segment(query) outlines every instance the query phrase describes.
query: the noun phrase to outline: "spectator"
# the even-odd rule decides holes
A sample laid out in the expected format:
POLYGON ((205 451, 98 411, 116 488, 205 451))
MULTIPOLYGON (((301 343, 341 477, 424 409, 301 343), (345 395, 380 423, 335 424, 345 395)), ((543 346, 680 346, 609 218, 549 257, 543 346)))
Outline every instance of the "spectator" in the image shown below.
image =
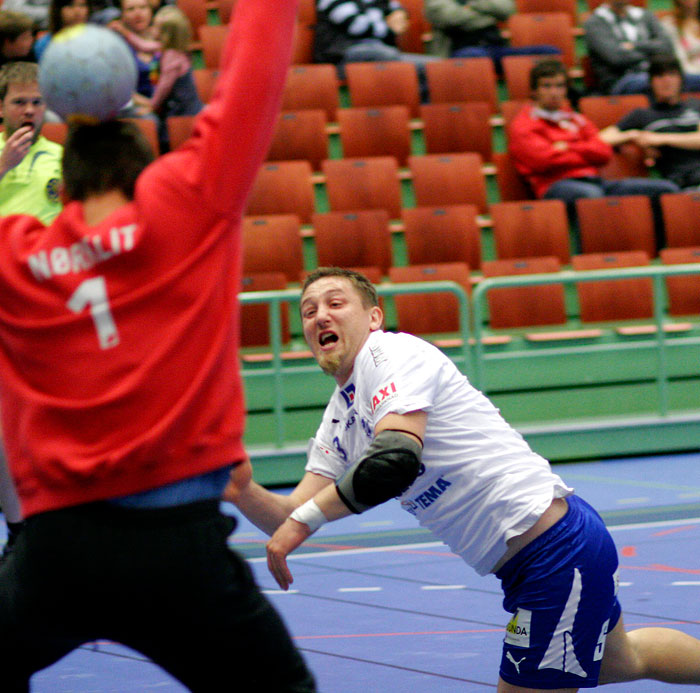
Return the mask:
POLYGON ((350 62, 405 60, 416 65, 420 77, 423 101, 427 100, 426 80, 423 69, 426 63, 438 59, 434 56, 401 52, 396 45, 396 38, 409 28, 408 12, 395 0, 316 0, 317 18, 314 37, 313 57, 315 62, 337 64, 342 77, 344 64, 350 62))
POLYGON ((33 49, 34 38, 32 33, 33 25, 32 19, 23 13, 0 9, 0 67, 6 63, 18 60, 36 62, 36 58, 33 49))
POLYGON ((157 66, 160 49, 160 44, 155 40, 155 32, 153 26, 153 13, 148 0, 121 0, 121 18, 111 22, 108 26, 124 37, 132 52, 137 68, 138 78, 135 99, 135 103, 148 109, 150 105, 149 99, 153 96, 154 86, 157 81, 157 66), (147 97, 141 100, 140 96, 147 97))
POLYGON ((555 46, 537 45, 516 48, 508 46, 500 31, 498 24, 515 12, 514 0, 425 0, 425 14, 433 29, 433 38, 431 44, 431 53, 443 57, 491 57, 494 61, 497 71, 501 72, 500 59, 508 55, 553 54, 560 52, 555 46))
MULTIPOLYGON (((12 214, 32 214, 48 225, 62 209, 59 195, 61 176, 61 160, 63 148, 40 135, 46 109, 38 85, 38 69, 36 63, 24 62, 5 63, 0 70, 0 113, 4 130, 0 135, 0 217, 12 214)), ((12 550, 23 524, 21 511, 12 482, 0 449, 0 504, 7 524, 8 539, 0 559, 1 564, 12 550)))
POLYGON ((149 104, 152 110, 163 120, 170 116, 183 115, 195 115, 202 109, 203 105, 197 93, 192 73, 192 62, 189 50, 191 39, 191 26, 185 14, 175 6, 163 6, 156 14, 154 20, 155 37, 160 43, 162 51, 159 62, 158 77, 153 96, 149 104))
POLYGON ((700 3, 696 0, 673 0, 673 11, 661 17, 660 22, 671 38, 675 54, 679 60, 686 78, 691 75, 700 75, 700 15, 699 11, 700 3))
POLYGON ((652 96, 652 105, 647 108, 638 108, 626 115, 617 125, 606 128, 600 135, 613 146, 627 142, 633 142, 645 149, 649 165, 655 165, 662 176, 672 181, 681 189, 697 189, 700 184, 700 100, 692 98, 681 101, 681 86, 683 82, 682 68, 677 58, 670 56, 655 56, 650 63, 649 74, 652 96))
POLYGON ((569 108, 566 102, 567 84, 566 67, 558 60, 544 60, 534 66, 530 75, 533 103, 527 105, 515 116, 508 130, 509 150, 517 169, 528 181, 536 197, 548 199, 554 198, 566 201, 571 223, 575 223, 575 202, 578 198, 623 195, 649 195, 653 199, 664 193, 677 191, 678 187, 672 181, 647 178, 630 178, 618 180, 607 180, 601 177, 598 169, 610 161, 613 153, 610 144, 603 140, 594 124, 582 115, 569 108))
POLYGON ((53 36, 59 31, 64 28, 87 22, 90 15, 91 9, 90 0, 52 0, 49 6, 48 32, 37 39, 34 45, 34 49, 37 59, 40 60, 43 53, 53 36))
POLYGON ((649 58, 654 54, 672 52, 671 40, 653 13, 649 10, 628 4, 628 0, 612 0, 597 7, 584 25, 585 40, 598 88, 604 93, 618 94, 631 93, 644 93, 648 88, 648 78, 646 73, 649 58))
POLYGON ((48 27, 49 7, 50 3, 49 0, 4 0, 2 5, 5 10, 15 11, 26 15, 32 19, 34 30, 46 30, 48 27))

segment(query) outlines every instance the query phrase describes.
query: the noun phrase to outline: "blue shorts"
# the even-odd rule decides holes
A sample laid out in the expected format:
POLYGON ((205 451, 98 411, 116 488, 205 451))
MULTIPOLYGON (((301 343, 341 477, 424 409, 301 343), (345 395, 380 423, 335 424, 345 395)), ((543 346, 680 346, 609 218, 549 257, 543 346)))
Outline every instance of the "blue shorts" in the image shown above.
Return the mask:
POLYGON ((606 636, 618 622, 621 611, 617 596, 618 557, 614 543, 601 518, 592 507, 576 496, 567 499, 569 510, 563 518, 519 552, 497 572, 505 595, 503 605, 513 616, 507 626, 499 675, 506 682, 523 687, 544 689, 593 687, 597 685, 606 636))

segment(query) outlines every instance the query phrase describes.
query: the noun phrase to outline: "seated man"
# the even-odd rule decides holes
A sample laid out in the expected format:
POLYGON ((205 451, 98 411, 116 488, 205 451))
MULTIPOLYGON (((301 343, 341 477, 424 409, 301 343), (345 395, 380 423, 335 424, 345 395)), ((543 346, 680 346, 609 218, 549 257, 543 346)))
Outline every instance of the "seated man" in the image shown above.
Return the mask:
POLYGON ((388 61, 399 60, 410 62, 416 65, 421 83, 423 101, 427 101, 427 90, 423 67, 427 62, 438 59, 434 56, 401 52, 396 44, 397 37, 407 31, 409 25, 408 12, 395 0, 316 0, 317 19, 314 35, 313 62, 337 64, 342 78, 344 64, 350 62, 388 61))
POLYGON ((683 189, 694 189, 700 186, 700 100, 691 97, 681 102, 681 90, 683 82, 683 74, 679 61, 672 55, 658 55, 650 61, 649 74, 652 96, 652 105, 647 108, 638 108, 626 115, 617 125, 608 127, 600 133, 602 137, 613 146, 627 142, 634 142, 646 151, 649 165, 655 165, 661 175, 683 189))
POLYGON ((489 57, 493 59, 497 70, 501 72, 500 61, 502 57, 509 55, 554 54, 560 52, 555 46, 539 45, 516 47, 508 46, 497 24, 506 20, 516 9, 513 0, 425 0, 425 14, 432 27, 431 53, 442 57, 489 57))
MULTIPOLYGON (((610 94, 643 93, 649 89, 647 72, 650 56, 659 53, 672 53, 673 49, 670 37, 654 14, 649 10, 627 4, 629 0, 612 0, 599 6, 584 24, 585 40, 594 73, 601 92, 610 94)), ((689 76, 687 87, 690 91, 700 90, 700 75, 689 76)))
POLYGON ((603 140, 594 124, 582 115, 570 109, 566 103, 567 83, 566 67, 557 60, 544 60, 534 66, 530 75, 533 103, 526 105, 515 117, 508 128, 509 150, 517 170, 526 178, 537 198, 557 198, 566 202, 571 222, 575 221, 575 202, 577 198, 628 195, 648 195, 655 198, 664 193, 678 191, 677 185, 671 181, 648 178, 629 178, 617 180, 607 180, 601 177, 598 169, 610 160, 613 152, 610 144, 603 140))

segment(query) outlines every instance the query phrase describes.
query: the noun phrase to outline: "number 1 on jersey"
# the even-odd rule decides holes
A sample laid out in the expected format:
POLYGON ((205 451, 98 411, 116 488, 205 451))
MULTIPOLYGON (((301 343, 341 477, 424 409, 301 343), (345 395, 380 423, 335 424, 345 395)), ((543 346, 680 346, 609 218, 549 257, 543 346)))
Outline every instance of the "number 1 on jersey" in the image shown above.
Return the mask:
POLYGON ((100 276, 82 282, 76 289, 67 303, 67 307, 75 313, 79 313, 89 306, 92 319, 94 324, 101 349, 107 349, 117 346, 120 340, 116 325, 112 315, 107 294, 105 278, 100 276))

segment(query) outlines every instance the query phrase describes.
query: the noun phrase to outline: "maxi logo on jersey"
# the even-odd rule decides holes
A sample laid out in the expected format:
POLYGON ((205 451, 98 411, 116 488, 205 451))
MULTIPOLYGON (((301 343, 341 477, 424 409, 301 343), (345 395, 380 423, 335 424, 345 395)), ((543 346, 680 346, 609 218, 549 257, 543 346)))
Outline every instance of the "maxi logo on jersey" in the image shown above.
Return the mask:
POLYGON ((411 514, 416 515, 419 509, 426 509, 436 501, 452 483, 443 477, 440 477, 438 480, 422 493, 411 500, 401 502, 402 507, 411 514))
POLYGON ((380 387, 376 393, 372 397, 371 403, 372 411, 376 411, 377 407, 386 400, 398 396, 397 389, 395 383, 392 382, 384 386, 380 387))
POLYGON ((346 403, 347 408, 349 408, 353 405, 355 397, 355 387, 353 383, 350 383, 349 385, 340 391, 341 396, 342 396, 346 403))

